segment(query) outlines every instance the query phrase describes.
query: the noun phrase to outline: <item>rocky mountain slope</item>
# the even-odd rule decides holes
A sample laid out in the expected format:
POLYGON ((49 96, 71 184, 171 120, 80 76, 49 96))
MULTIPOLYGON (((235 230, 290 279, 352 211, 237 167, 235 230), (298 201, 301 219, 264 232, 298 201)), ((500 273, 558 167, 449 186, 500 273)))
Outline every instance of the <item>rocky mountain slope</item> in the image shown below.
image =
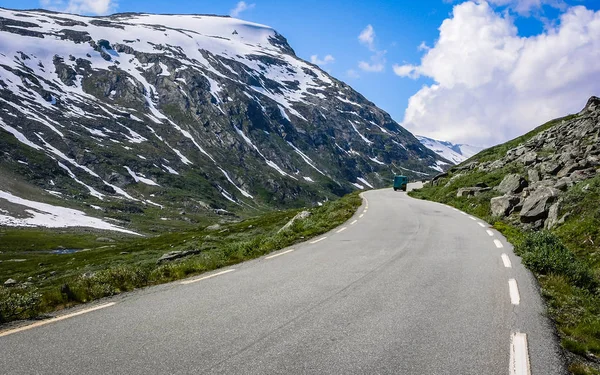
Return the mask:
POLYGON ((483 151, 461 164, 437 176, 421 190, 413 193, 415 197, 446 203, 483 218, 505 234, 524 264, 538 277, 543 296, 547 299, 549 316, 556 322, 562 343, 570 362, 570 370, 575 374, 600 374, 600 217, 598 207, 600 200, 600 97, 591 97, 581 112, 547 123, 516 139, 483 151))
MULTIPOLYGON (((592 96, 581 113, 552 122, 549 127, 523 140, 517 145, 502 145, 485 151, 475 156, 465 164, 455 169, 456 172, 446 184, 451 184, 452 179, 458 179, 471 171, 495 174, 499 171, 513 172, 503 174, 501 181, 495 187, 481 182, 478 186, 462 187, 457 191, 457 195, 466 197, 489 192, 495 196, 490 201, 490 214, 496 217, 507 217, 511 216, 525 228, 553 228, 558 222, 564 222, 565 217, 559 217, 562 194, 578 183, 593 178, 600 173, 600 143, 598 138, 600 130, 600 99, 592 96)), ((439 177, 435 182, 440 183, 439 177)))
MULTIPOLYGON (((347 85, 296 56, 284 37, 269 27, 227 17, 191 15, 118 14, 107 17, 85 17, 42 11, 0 10, 0 171, 9 178, 0 184, 0 190, 16 197, 86 208, 95 207, 107 213, 173 209, 193 213, 266 209, 272 207, 311 205, 358 189, 387 186, 395 172, 421 178, 440 172, 444 160, 423 146, 385 113, 347 85)), ((1 198, 5 212, 16 204, 16 198, 1 198)), ((20 213, 3 214, 6 225, 20 213)))
POLYGON ((418 135, 414 135, 424 146, 433 151, 445 159, 451 161, 453 165, 459 164, 483 150, 485 148, 463 144, 456 144, 446 141, 442 141, 418 135))

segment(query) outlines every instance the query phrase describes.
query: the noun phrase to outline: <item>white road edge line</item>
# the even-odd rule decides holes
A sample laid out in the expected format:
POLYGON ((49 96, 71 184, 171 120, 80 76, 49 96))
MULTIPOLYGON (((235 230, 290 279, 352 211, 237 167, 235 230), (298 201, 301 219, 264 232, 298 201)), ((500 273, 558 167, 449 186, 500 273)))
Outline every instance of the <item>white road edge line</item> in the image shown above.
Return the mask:
POLYGON ((364 216, 364 212, 363 214, 359 215, 359 218, 362 218, 364 216))
POLYGON ((494 234, 492 230, 488 230, 486 231, 489 236, 494 236, 494 234))
POLYGON ((520 297, 516 280, 514 279, 509 279, 508 284, 509 282, 509 290, 510 294, 511 302, 514 305, 519 305, 520 303, 520 297))
POLYGON ((497 239, 494 240, 494 244, 495 244, 497 248, 502 248, 504 247, 502 243, 497 239))
POLYGON ((352 225, 356 224, 358 220, 354 220, 353 223, 352 221, 350 225, 352 225))
POLYGON ((471 216, 469 216, 470 219, 476 221, 477 219, 475 217, 471 216))
POLYGON ((344 227, 340 229, 335 233, 340 233, 347 229, 347 227, 344 227))
POLYGON ((314 241, 311 241, 310 244, 314 244, 324 240, 328 237, 323 237, 314 241))
POLYGON ((235 269, 230 269, 228 270, 222 271, 214 274, 198 278, 195 279, 182 281, 183 282, 180 283, 184 285, 193 283, 212 278, 218 276, 231 272, 235 271, 235 269))
POLYGON ((510 259, 507 254, 503 253, 501 256, 503 263, 506 268, 512 268, 512 265, 510 259))
POLYGON ((286 254, 294 251, 294 249, 292 249, 276 254, 266 257, 264 258, 266 259, 270 259, 286 254))
POLYGON ((56 322, 77 316, 94 311, 112 306, 116 304, 116 302, 111 302, 75 312, 45 320, 41 321, 25 326, 6 331, 0 332, 0 337, 6 336, 38 327, 56 322))
POLYGON ((460 214, 467 215, 465 212, 460 211, 462 213, 460 214))
POLYGON ((528 349, 527 338, 525 333, 516 332, 511 335, 510 356, 510 367, 509 371, 510 375, 531 375, 531 370, 530 366, 528 349))
POLYGON ((484 228, 485 228, 485 224, 481 223, 482 222, 478 222, 478 225, 484 228))

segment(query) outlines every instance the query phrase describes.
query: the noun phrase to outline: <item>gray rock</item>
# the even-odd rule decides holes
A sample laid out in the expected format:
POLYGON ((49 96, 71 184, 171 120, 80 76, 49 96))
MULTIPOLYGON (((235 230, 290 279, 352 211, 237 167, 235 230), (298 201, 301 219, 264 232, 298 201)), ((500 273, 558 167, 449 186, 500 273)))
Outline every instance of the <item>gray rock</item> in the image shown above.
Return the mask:
POLYGON ((9 278, 4 282, 4 286, 9 287, 17 285, 18 283, 17 281, 11 278, 9 278))
POLYGON ((167 253, 162 256, 157 260, 157 264, 161 264, 167 262, 182 258, 189 256, 198 254, 202 252, 202 250, 200 249, 192 249, 194 250, 178 251, 174 251, 167 253))
POLYGON ((560 170, 562 166, 560 163, 552 161, 547 161, 549 162, 543 162, 540 167, 541 169, 541 173, 544 175, 554 175, 560 170))
POLYGON ((568 165, 567 165, 560 170, 557 174, 558 179, 559 178, 564 177, 569 175, 576 170, 580 169, 581 167, 576 163, 572 163, 568 165))
POLYGON ((550 229, 549 230, 553 228, 557 225, 559 220, 558 217, 559 212, 560 208, 560 201, 558 201, 551 206, 548 212, 548 217, 546 220, 544 225, 546 229, 550 229))
POLYGON ((537 153, 532 151, 525 153, 520 159, 523 164, 527 166, 528 165, 530 165, 536 162, 537 160, 537 153))
POLYGON ((508 216, 521 201, 520 197, 516 196, 508 195, 504 195, 506 196, 495 197, 490 200, 491 211, 493 216, 499 216, 501 217, 508 216))
POLYGON ((295 221, 300 220, 304 220, 312 215, 313 214, 309 211, 304 210, 306 211, 302 211, 296 215, 281 228, 278 231, 278 233, 286 230, 292 226, 295 221))
POLYGON ((522 192, 528 185, 527 181, 519 174, 510 174, 505 176, 505 177, 500 184, 496 189, 502 193, 507 194, 514 194, 522 192))
POLYGON ((215 224, 211 225, 205 228, 206 230, 213 231, 221 229, 221 225, 219 224, 215 224))
POLYGON ((488 166, 488 169, 491 171, 504 167, 505 163, 500 159, 493 162, 488 166))
POLYGON ((520 220, 524 223, 533 223, 539 220, 545 220, 548 216, 548 212, 551 206, 556 200, 560 192, 559 190, 549 187, 540 187, 528 196, 523 203, 523 206, 520 213, 520 220))
POLYGON ((541 179, 539 171, 536 169, 529 169, 528 172, 528 179, 530 183, 535 183, 540 181, 541 179))
POLYGON ((464 165, 457 167, 456 166, 456 171, 464 171, 471 170, 477 167, 479 163, 474 161, 464 165))
POLYGON ((595 168, 588 168, 590 169, 580 170, 574 171, 570 176, 570 178, 574 181, 572 182, 577 182, 585 180, 592 177, 597 174, 595 168))
POLYGON ((569 187, 573 186, 573 180, 569 177, 563 177, 558 180, 554 186, 554 188, 559 190, 566 191, 569 187))

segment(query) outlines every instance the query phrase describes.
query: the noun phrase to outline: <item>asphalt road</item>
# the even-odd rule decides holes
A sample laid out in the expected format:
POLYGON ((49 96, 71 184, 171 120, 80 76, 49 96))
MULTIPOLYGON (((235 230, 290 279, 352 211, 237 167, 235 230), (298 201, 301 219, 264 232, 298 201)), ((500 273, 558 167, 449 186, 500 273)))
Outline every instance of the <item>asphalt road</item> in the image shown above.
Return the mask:
POLYGON ((563 359, 552 327, 544 315, 544 308, 534 279, 523 267, 504 238, 479 220, 444 205, 411 199, 405 193, 389 189, 366 192, 363 207, 345 225, 312 241, 251 261, 196 278, 142 290, 96 304, 100 309, 0 337, 0 374, 500 374, 521 374, 548 375, 565 373, 563 359))

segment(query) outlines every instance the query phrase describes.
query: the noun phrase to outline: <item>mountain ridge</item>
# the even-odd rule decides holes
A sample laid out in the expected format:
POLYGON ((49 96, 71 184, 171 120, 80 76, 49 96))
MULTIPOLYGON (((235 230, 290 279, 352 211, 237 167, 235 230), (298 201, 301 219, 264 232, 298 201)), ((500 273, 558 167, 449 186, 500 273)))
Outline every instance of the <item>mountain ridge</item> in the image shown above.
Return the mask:
POLYGON ((5 41, 0 47, 0 149, 4 152, 0 165, 30 183, 78 207, 101 206, 106 214, 118 214, 110 207, 115 201, 145 212, 155 208, 201 213, 221 209, 232 211, 259 211, 274 207, 311 205, 346 194, 359 186, 387 187, 393 174, 402 173, 419 179, 439 172, 444 161, 419 143, 416 138, 359 93, 316 66, 297 57, 285 38, 270 27, 227 17, 184 15, 119 14, 106 17, 83 17, 56 13, 0 10, 0 33, 5 41))
POLYGON ((484 149, 483 147, 474 146, 466 144, 457 144, 447 141, 443 141, 419 135, 414 135, 423 145, 454 164, 459 164, 473 156, 484 149))

